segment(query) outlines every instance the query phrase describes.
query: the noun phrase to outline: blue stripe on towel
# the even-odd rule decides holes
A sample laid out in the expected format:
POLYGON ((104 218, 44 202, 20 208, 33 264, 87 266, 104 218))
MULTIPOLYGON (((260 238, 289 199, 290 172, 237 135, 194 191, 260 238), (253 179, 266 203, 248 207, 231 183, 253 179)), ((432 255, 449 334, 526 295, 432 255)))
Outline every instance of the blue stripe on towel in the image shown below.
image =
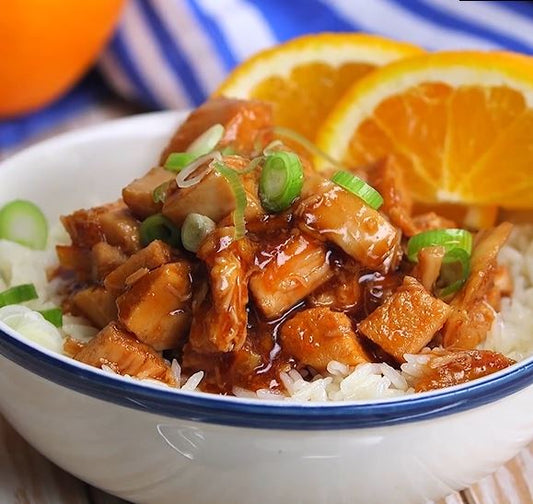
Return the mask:
POLYGON ((262 0, 249 0, 262 14, 279 41, 285 41, 297 36, 324 31, 338 32, 360 30, 355 24, 346 20, 333 9, 324 3, 316 1, 302 0, 271 0, 267 2, 262 0))
POLYGON ((430 22, 443 27, 473 35, 510 49, 517 51, 531 53, 532 48, 518 40, 495 30, 453 15, 438 8, 423 0, 410 0, 407 2, 400 0, 388 0, 411 12, 415 15, 420 16, 426 22, 430 22))
POLYGON ((186 57, 182 54, 176 42, 163 21, 155 10, 150 2, 145 1, 141 1, 137 3, 140 8, 160 49, 165 58, 165 61, 174 74, 177 80, 182 82, 187 93, 194 105, 200 105, 206 98, 207 94, 200 82, 197 78, 194 71, 186 57))
POLYGON ((196 0, 186 0, 198 21, 203 27, 206 33, 209 34, 213 42, 214 47, 216 47, 226 70, 226 71, 230 71, 238 62, 232 52, 224 36, 222 31, 214 19, 203 11, 198 5, 196 0))
POLYGON ((131 55, 127 45, 124 40, 119 29, 115 34, 108 49, 113 51, 120 60, 123 66, 124 73, 129 79, 142 101, 152 108, 161 109, 163 108, 163 104, 161 104, 145 81, 134 60, 131 55))

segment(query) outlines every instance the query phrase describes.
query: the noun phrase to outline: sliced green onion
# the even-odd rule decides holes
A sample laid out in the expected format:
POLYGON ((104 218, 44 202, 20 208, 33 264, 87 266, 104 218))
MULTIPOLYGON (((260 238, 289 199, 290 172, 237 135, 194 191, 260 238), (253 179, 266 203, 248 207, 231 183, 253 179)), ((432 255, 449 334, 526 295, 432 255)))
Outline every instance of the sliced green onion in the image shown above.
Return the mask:
POLYGON ((332 181, 344 189, 359 197, 361 199, 368 205, 376 210, 380 208, 384 201, 380 193, 360 178, 346 171, 337 171, 331 178, 332 181))
POLYGON ((181 228, 181 240, 184 248, 191 252, 197 252, 198 249, 201 243, 205 238, 208 235, 216 228, 216 223, 207 216, 195 213, 189 213, 185 219, 181 228))
POLYGON ((0 239, 4 239, 18 243, 33 249, 45 249, 48 235, 48 223, 42 211, 32 202, 25 200, 13 200, 0 209, 0 239))
POLYGON ((443 246, 447 252, 457 249, 462 249, 470 256, 472 249, 472 235, 468 231, 461 229, 455 229, 438 229, 426 231, 418 234, 410 238, 407 245, 407 249, 408 259, 413 262, 418 262, 418 252, 425 247, 438 246, 443 246))
POLYGON ((227 146, 220 150, 220 151, 222 155, 227 156, 236 155, 237 153, 236 149, 234 147, 230 146, 227 146))
POLYGON ((456 292, 463 286, 470 274, 470 254, 465 250, 461 248, 455 248, 446 253, 444 257, 439 278, 437 282, 437 289, 436 293, 439 298, 446 298, 456 292))
POLYGON ((191 163, 176 176, 176 183, 180 189, 194 186, 198 183, 212 170, 213 166, 212 161, 222 162, 222 156, 219 151, 214 151, 198 158, 191 163), (199 167, 204 167, 197 173, 196 173, 199 167))
POLYGON ((172 172, 179 173, 184 167, 188 165, 195 160, 198 156, 197 154, 188 152, 179 152, 177 153, 172 153, 168 156, 164 166, 165 169, 172 172))
POLYGON ((166 192, 170 184, 170 180, 161 184, 154 189, 152 193, 152 199, 154 203, 164 203, 166 200, 166 192))
POLYGON ((289 208, 294 201, 300 194, 302 189, 304 177, 302 164, 299 158, 295 153, 282 151, 266 156, 259 183, 259 194, 262 205, 268 212, 279 212, 289 208))
POLYGON ((34 284, 23 284, 14 286, 0 293, 0 307, 14 304, 18 304, 27 301, 35 299, 38 297, 34 284))
POLYGON ((215 124, 209 128, 192 142, 185 152, 194 154, 197 157, 202 156, 212 151, 217 145, 223 137, 225 132, 225 127, 221 124, 215 124))
POLYGON ((263 155, 266 156, 273 153, 277 152, 281 149, 279 148, 284 148, 285 146, 281 140, 277 139, 269 143, 263 150, 263 155))
POLYGON ((247 166, 242 170, 238 172, 241 175, 247 174, 255 170, 260 163, 264 161, 264 157, 260 156, 255 158, 251 160, 247 166))
POLYGON ((143 221, 140 227, 140 237, 142 245, 146 246, 151 242, 155 240, 161 240, 175 248, 179 246, 180 242, 180 233, 178 229, 171 220, 161 214, 156 214, 149 217, 143 221))
POLYGON ((62 327, 63 323, 63 314, 61 308, 50 308, 52 309, 40 310, 39 312, 45 319, 51 323, 56 327, 62 327))
POLYGON ((235 240, 238 240, 244 237, 246 233, 244 212, 247 205, 247 197, 241 180, 238 172, 219 162, 214 163, 216 169, 227 181, 234 195, 236 202, 236 207, 233 213, 233 220, 235 228, 235 240))
POLYGON ((340 169, 346 170, 346 166, 342 163, 334 159, 320 149, 308 139, 300 134, 288 128, 277 126, 273 128, 274 133, 280 136, 290 139, 299 144, 303 147, 310 153, 318 157, 321 157, 333 165, 340 169))

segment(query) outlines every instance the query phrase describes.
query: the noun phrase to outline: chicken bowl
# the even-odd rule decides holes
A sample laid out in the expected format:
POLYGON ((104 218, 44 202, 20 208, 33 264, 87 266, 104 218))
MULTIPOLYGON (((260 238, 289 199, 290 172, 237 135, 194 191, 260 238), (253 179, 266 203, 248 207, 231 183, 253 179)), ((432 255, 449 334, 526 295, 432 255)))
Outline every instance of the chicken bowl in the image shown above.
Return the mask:
MULTIPOLYGON (((213 277, 209 278, 201 298, 202 277, 183 273, 173 291, 181 304, 191 296, 179 290, 185 276, 192 286, 194 307, 174 306, 173 332, 167 332, 168 323, 154 327, 150 317, 167 301, 159 297, 138 321, 133 315, 147 295, 133 289, 149 278, 156 282, 155 268, 123 269, 136 254, 157 244, 156 254, 166 255, 169 248, 149 239, 140 250, 113 256, 120 264, 104 274, 117 282, 120 313, 106 318, 106 298, 79 297, 80 285, 92 292, 101 286, 79 278, 88 272, 72 254, 72 244, 60 242, 52 258, 76 280, 51 282, 76 317, 64 321, 63 332, 74 326, 95 326, 76 341, 55 340, 45 331, 30 339, 23 335, 34 316, 5 315, 0 325, 0 405, 2 413, 29 442, 59 466, 94 485, 135 503, 164 504, 181 500, 193 503, 279 502, 334 503, 414 503, 437 499, 464 487, 497 468, 533 438, 533 361, 527 355, 527 342, 507 348, 498 344, 502 320, 519 309, 505 302, 505 273, 496 296, 500 314, 489 324, 491 335, 478 342, 479 328, 461 332, 440 330, 450 315, 450 291, 435 296, 435 289, 447 289, 458 281, 453 271, 446 285, 436 285, 436 277, 418 263, 409 266, 400 237, 387 218, 377 221, 374 213, 342 192, 328 178, 314 186, 304 181, 300 190, 343 197, 344 213, 354 207, 371 217, 369 225, 388 246, 373 246, 361 234, 352 249, 333 233, 324 240, 316 240, 320 218, 327 219, 327 212, 317 213, 315 199, 302 208, 300 192, 288 203, 300 205, 295 214, 304 224, 284 236, 277 208, 270 239, 247 213, 245 234, 259 236, 258 243, 275 242, 287 258, 304 253, 299 269, 311 268, 302 281, 280 293, 280 286, 291 274, 262 252, 268 277, 249 277, 251 294, 242 305, 249 319, 225 326, 203 302, 216 296, 213 277), (367 298, 356 327, 367 343, 351 337, 354 303, 350 288, 331 298, 335 280, 350 271, 345 255, 355 254, 366 269, 357 280, 373 270, 372 282, 402 268, 385 300, 375 301, 386 290, 380 284, 379 295, 367 298), (218 354, 245 349, 246 331, 256 331, 261 317, 278 322, 280 347, 272 360, 276 374, 248 363, 262 353, 254 346, 230 362, 244 362, 239 371, 222 375, 230 366, 218 354), (414 311, 418 321, 410 348, 390 346, 383 320, 408 319, 414 311), (320 338, 329 326, 342 336, 324 357, 320 338), (177 335, 191 320, 199 324, 194 336, 170 341, 165 334, 177 335), (125 358, 105 349, 111 344, 134 350, 125 358), (469 344, 471 349, 459 355, 441 352, 469 344), (396 307, 406 295, 411 309, 393 311, 396 307), (299 345, 291 334, 313 334, 313 346, 303 335, 299 345), (426 364, 437 372, 431 375, 418 373, 426 364), (457 371, 456 357, 467 365, 457 371), (345 310, 330 304, 345 301, 345 310)), ((81 229, 71 217, 80 209, 101 208, 156 164, 177 126, 188 121, 186 113, 158 113, 117 121, 47 141, 4 162, 0 174, 0 201, 32 201, 51 225, 66 215, 66 227, 81 229)), ((214 270, 218 259, 205 249, 222 251, 235 239, 238 225, 233 207, 216 216, 224 196, 213 172, 202 174, 201 180, 212 176, 210 190, 187 201, 185 214, 178 203, 166 214, 182 226, 189 213, 210 214, 209 232, 199 240, 182 234, 179 247, 188 242, 187 249, 156 265, 172 284, 171 264, 195 264, 191 254, 197 255, 214 270)), ((475 251, 486 246, 493 261, 511 229, 502 223, 475 240, 471 264, 475 271, 475 251)), ((51 260, 47 255, 24 262, 24 248, 6 246, 17 260, 9 266, 11 276, 27 274, 32 267, 42 272, 51 260)), ((240 167, 250 173, 270 154, 288 151, 269 138, 261 148, 261 162, 240 167)), ((146 200, 148 205, 172 202, 174 189, 168 185, 146 200)), ((510 256, 526 244, 531 238, 510 237, 510 256)), ((530 313, 520 310, 515 327, 531 327, 530 313)), ((187 186, 202 162, 179 180, 187 186)), ((469 285, 459 270, 460 290, 469 285)), ((231 293, 243 282, 237 275, 231 293)), ((302 173, 309 169, 302 154, 302 173)), ((174 180, 175 173, 155 185, 174 180)), ((91 262, 90 274, 99 269, 91 262)))

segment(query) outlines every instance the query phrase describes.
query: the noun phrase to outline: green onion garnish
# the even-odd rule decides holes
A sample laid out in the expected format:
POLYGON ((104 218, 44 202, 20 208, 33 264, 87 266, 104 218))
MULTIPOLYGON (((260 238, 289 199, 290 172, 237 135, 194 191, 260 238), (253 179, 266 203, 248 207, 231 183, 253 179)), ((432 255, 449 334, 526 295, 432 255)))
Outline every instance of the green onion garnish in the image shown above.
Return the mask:
POLYGON ((146 246, 151 242, 155 240, 161 240, 175 248, 179 246, 180 242, 180 233, 178 229, 171 220, 161 214, 156 214, 149 217, 143 221, 140 227, 140 237, 142 245, 146 246))
POLYGON ((152 193, 152 199, 154 203, 164 203, 166 199, 166 192, 170 184, 170 180, 161 184, 154 189, 152 193))
POLYGON ((236 202, 236 207, 233 213, 233 220, 235 228, 235 240, 238 240, 244 237, 246 233, 244 212, 247 205, 247 197, 241 180, 238 172, 232 169, 220 162, 215 161, 214 164, 215 168, 227 181, 234 195, 236 202))
POLYGON ((438 297, 445 298, 458 291, 463 286, 470 274, 470 254, 465 250, 461 248, 455 248, 446 253, 443 259, 439 278, 437 282, 437 289, 436 293, 438 297))
POLYGON ((380 193, 360 178, 346 171, 337 171, 331 178, 332 181, 344 189, 359 197, 361 199, 372 208, 379 209, 383 203, 383 199, 380 193))
POLYGON ((50 308, 52 309, 40 310, 39 312, 45 319, 51 323, 56 327, 62 327, 63 321, 63 314, 61 308, 50 308))
POLYGON ((48 235, 48 226, 47 221, 41 210, 32 202, 25 200, 15 200, 6 204, 0 211, 0 239, 4 239, 18 243, 33 249, 45 249, 48 235))
POLYGON ((172 172, 178 173, 186 166, 195 160, 199 156, 194 153, 186 152, 176 152, 170 154, 167 159, 164 165, 165 169, 172 172))
POLYGON ((410 238, 407 245, 407 251, 408 259, 413 262, 418 262, 418 252, 425 247, 438 246, 443 246, 447 253, 455 249, 463 249, 470 257, 472 250, 472 235, 468 231, 461 229, 438 229, 422 232, 410 238))
POLYGON ((207 216, 195 213, 189 213, 185 219, 181 228, 181 240, 184 248, 191 252, 197 252, 200 245, 207 235, 211 233, 216 228, 216 223, 207 216))
POLYGON ((27 301, 35 299, 38 297, 34 284, 23 284, 14 286, 0 293, 0 307, 14 304, 18 304, 27 301))
POLYGON ((266 156, 259 183, 259 195, 263 207, 270 212, 280 212, 290 207, 296 198, 300 195, 304 180, 302 163, 297 155, 291 152, 277 152, 266 156))
POLYGON ((209 128, 193 141, 186 150, 187 153, 191 153, 198 157, 202 156, 212 151, 217 145, 223 137, 225 132, 225 127, 221 124, 215 124, 209 128))

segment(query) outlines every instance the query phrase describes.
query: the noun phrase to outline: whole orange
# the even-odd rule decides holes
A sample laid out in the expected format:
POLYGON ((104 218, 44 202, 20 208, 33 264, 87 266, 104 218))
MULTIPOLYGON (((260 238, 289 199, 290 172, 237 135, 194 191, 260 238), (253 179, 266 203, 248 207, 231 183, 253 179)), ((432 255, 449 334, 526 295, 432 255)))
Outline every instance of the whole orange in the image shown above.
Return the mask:
POLYGON ((51 102, 74 84, 96 59, 111 34, 125 0, 10 0, 2 3, 0 18, 0 118, 32 111, 51 102))

